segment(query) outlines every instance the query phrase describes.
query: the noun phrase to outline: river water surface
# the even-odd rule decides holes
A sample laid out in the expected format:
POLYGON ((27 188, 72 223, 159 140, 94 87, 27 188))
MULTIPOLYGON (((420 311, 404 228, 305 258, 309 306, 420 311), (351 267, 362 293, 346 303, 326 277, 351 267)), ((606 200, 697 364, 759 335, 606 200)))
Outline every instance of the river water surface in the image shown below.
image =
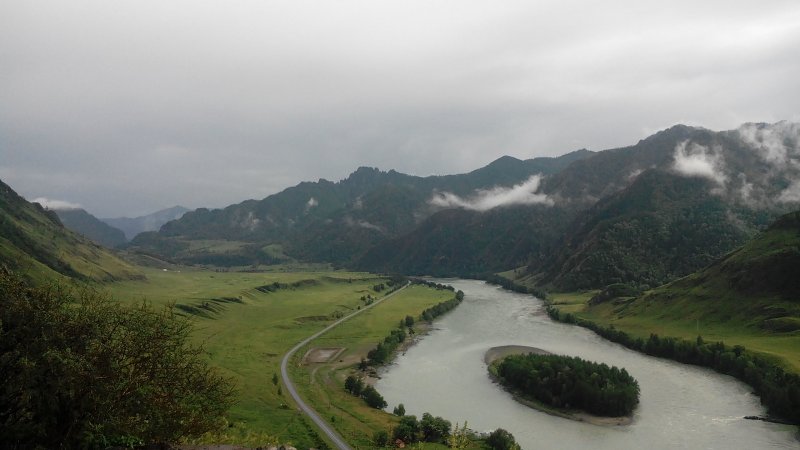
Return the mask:
POLYGON ((389 410, 402 402, 408 414, 421 416, 424 411, 462 423, 467 420, 470 428, 480 431, 504 428, 513 433, 523 449, 749 449, 800 448, 794 427, 742 419, 747 415, 762 415, 766 412, 747 385, 709 370, 644 355, 605 340, 586 329, 554 322, 546 316, 542 302, 528 295, 512 293, 479 281, 465 280, 446 280, 466 294, 464 303, 434 323, 434 330, 396 359, 375 386, 389 404, 389 410), (600 426, 552 416, 521 405, 489 378, 483 356, 490 347, 513 344, 536 347, 558 354, 571 355, 624 368, 638 380, 641 389, 640 404, 635 411, 632 424, 624 426, 600 426))

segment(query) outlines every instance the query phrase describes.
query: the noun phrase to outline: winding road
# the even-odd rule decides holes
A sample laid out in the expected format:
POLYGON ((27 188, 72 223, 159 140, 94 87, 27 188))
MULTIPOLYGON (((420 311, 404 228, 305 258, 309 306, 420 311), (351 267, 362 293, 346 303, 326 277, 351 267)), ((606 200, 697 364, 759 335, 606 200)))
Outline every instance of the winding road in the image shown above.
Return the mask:
POLYGON ((320 331, 303 340, 286 353, 282 359, 280 369, 282 378, 287 390, 302 412, 306 414, 328 437, 335 445, 339 450, 352 450, 345 440, 312 408, 301 398, 289 376, 287 367, 290 359, 298 350, 320 336, 353 317, 377 305, 390 298, 410 285, 410 282, 404 286, 369 305, 346 316, 336 321, 320 331))

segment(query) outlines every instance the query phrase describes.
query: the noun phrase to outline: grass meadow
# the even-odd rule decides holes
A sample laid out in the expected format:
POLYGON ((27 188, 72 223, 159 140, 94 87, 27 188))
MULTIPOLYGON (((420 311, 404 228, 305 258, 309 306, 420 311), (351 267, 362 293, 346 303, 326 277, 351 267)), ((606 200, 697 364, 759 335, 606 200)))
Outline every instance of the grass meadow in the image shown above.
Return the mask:
MULTIPOLYGON (((721 341, 729 345, 740 345, 766 356, 783 365, 788 370, 800 374, 800 332, 776 333, 762 328, 756 325, 765 319, 761 314, 736 315, 730 305, 731 299, 709 296, 698 302, 697 296, 676 297, 666 301, 639 301, 628 304, 624 300, 607 302, 589 307, 588 301, 597 291, 579 293, 552 293, 549 301, 561 311, 604 325, 611 325, 636 337, 648 338, 651 333, 692 340, 700 334, 706 342, 721 341)), ((776 305, 775 301, 764 300, 764 305, 776 305)))
MULTIPOLYGON (((102 285, 114 298, 126 303, 149 302, 156 306, 172 305, 195 322, 195 341, 203 344, 212 363, 236 381, 239 399, 229 414, 229 430, 221 440, 252 446, 264 445, 271 439, 305 448, 318 446, 321 442, 310 421, 299 413, 279 383, 273 384, 273 375, 278 374, 281 356, 298 342, 327 325, 336 317, 353 311, 364 305, 361 296, 381 297, 385 292, 377 293, 371 287, 387 280, 371 274, 334 271, 284 272, 257 273, 143 269, 147 280, 117 282, 102 285), (289 286, 270 292, 256 289, 276 282, 289 286)), ((343 380, 350 368, 407 315, 416 317, 426 308, 452 297, 453 293, 413 285, 384 302, 345 323, 311 343, 311 347, 342 347, 346 349, 332 362, 321 364, 306 364, 301 360, 307 349, 299 351, 293 365, 293 379, 304 397, 326 418, 334 418, 334 424, 343 435, 361 448, 369 448, 368 440, 376 430, 389 428, 396 419, 390 414, 367 407, 362 400, 347 395, 343 388, 343 380)))

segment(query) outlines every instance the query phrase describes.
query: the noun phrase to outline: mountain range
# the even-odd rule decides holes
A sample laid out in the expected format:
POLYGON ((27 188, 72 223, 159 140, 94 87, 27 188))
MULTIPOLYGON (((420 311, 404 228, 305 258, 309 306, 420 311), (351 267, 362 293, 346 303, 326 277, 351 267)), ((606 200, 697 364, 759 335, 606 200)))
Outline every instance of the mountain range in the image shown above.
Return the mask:
POLYGON ((140 233, 150 231, 157 231, 164 223, 181 218, 189 209, 182 206, 175 206, 173 207, 160 210, 153 213, 133 218, 124 217, 114 218, 107 218, 99 219, 103 222, 122 231, 126 240, 130 240, 140 233))
POLYGON ((594 287, 620 282, 652 287, 698 270, 745 242, 772 220, 800 205, 800 125, 783 121, 775 124, 746 124, 734 130, 717 132, 702 128, 678 125, 657 133, 631 146, 597 152, 581 150, 555 158, 518 159, 505 156, 484 167, 462 175, 420 177, 362 167, 340 182, 304 182, 261 200, 250 200, 221 209, 198 209, 164 225, 159 232, 141 233, 128 248, 184 263, 245 265, 289 260, 324 261, 355 269, 446 276, 473 276, 523 266, 537 285, 564 290, 594 287))

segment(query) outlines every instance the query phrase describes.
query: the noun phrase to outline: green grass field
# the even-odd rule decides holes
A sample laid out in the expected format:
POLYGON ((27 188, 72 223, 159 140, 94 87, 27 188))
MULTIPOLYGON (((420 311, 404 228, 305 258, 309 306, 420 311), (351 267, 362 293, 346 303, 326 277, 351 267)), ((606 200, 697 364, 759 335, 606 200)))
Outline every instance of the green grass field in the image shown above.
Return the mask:
MULTIPOLYGON (((264 444, 265 435, 305 448, 319 445, 319 438, 307 419, 297 412, 288 395, 281 392, 280 384, 274 385, 271 377, 279 372, 280 359, 293 345, 331 322, 336 315, 350 313, 364 304, 360 299, 363 295, 382 296, 371 289, 373 285, 387 281, 372 274, 343 272, 289 272, 255 273, 143 269, 148 280, 119 282, 102 285, 118 300, 131 304, 145 300, 155 305, 173 305, 194 320, 196 341, 204 345, 212 363, 235 380, 238 388, 238 401, 228 414, 232 427, 224 439, 230 442, 255 446, 264 444), (288 284, 302 281, 299 286, 265 293, 255 288, 276 282, 288 284)), ((347 395, 343 388, 343 380, 350 365, 354 364, 407 315, 417 316, 426 308, 453 296, 453 292, 413 286, 336 328, 312 343, 310 347, 344 347, 344 352, 331 364, 300 364, 305 350, 301 350, 293 368, 293 379, 303 395, 324 416, 335 416, 335 424, 343 435, 365 448, 374 431, 388 428, 395 416, 367 407, 362 400, 347 395)))
MULTIPOLYGON (((629 304, 623 299, 608 302, 593 306, 587 304, 596 291, 581 293, 553 293, 549 300, 561 311, 604 325, 611 325, 636 337, 646 338, 652 333, 691 340, 700 335, 707 341, 722 341, 730 345, 739 345, 768 357, 781 364, 787 369, 800 374, 800 332, 777 333, 752 325, 763 320, 761 316, 736 314, 730 306, 730 299, 709 297, 699 302, 696 296, 684 297, 676 296, 673 300, 639 301, 629 304)), ((774 306, 777 302, 764 300, 764 305, 774 306)))

